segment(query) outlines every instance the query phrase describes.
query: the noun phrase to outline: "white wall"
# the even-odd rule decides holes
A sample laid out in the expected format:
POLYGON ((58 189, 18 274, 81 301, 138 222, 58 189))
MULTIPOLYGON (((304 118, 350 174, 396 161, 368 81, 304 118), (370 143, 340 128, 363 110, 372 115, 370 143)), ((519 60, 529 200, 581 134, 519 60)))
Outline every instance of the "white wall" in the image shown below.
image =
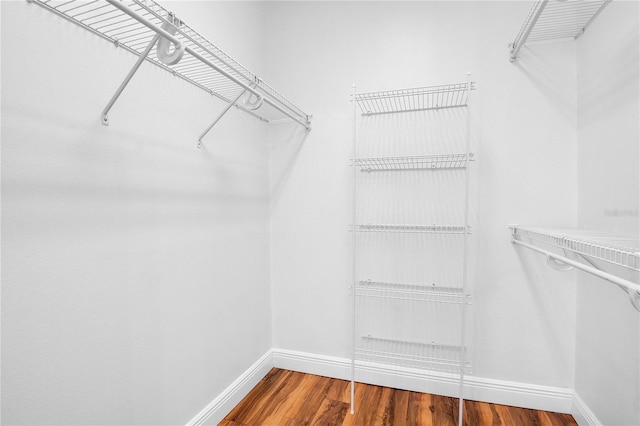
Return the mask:
POLYGON ((516 35, 530 5, 526 2, 281 2, 269 4, 269 76, 275 86, 290 94, 313 115, 313 130, 302 144, 287 143, 287 132, 278 128, 271 131, 272 153, 271 220, 273 347, 348 358, 350 351, 350 243, 351 203, 349 159, 351 155, 351 84, 356 83, 360 92, 459 82, 466 80, 466 72, 471 70, 478 87, 472 112, 477 146, 477 203, 474 207, 477 268, 474 273, 475 290, 472 362, 475 376, 568 388, 573 387, 575 327, 575 275, 554 274, 537 255, 514 249, 510 243, 508 223, 575 227, 577 198, 576 131, 576 59, 574 42, 524 49, 517 64, 509 64, 507 43, 516 35))
MULTIPOLYGON (((640 77, 639 2, 616 1, 611 3, 578 42, 578 218, 580 227, 638 237, 640 230, 640 219, 637 213, 640 207, 639 90, 640 77)), ((576 353, 576 391, 602 423, 608 425, 640 424, 640 314, 631 306, 625 293, 604 281, 583 274, 578 276, 577 332, 576 353)), ((624 276, 637 282, 638 276, 619 271, 624 276)))
MULTIPOLYGON (((2 2, 2 424, 185 424, 271 347, 269 292, 269 200, 266 128, 260 121, 234 110, 207 136, 205 150, 195 149, 198 135, 225 104, 152 65, 144 64, 111 112, 111 127, 100 126, 100 112, 136 59, 130 54, 27 1, 2 2)), ((259 74, 266 70, 265 3, 235 2, 173 2, 166 6, 259 74)))

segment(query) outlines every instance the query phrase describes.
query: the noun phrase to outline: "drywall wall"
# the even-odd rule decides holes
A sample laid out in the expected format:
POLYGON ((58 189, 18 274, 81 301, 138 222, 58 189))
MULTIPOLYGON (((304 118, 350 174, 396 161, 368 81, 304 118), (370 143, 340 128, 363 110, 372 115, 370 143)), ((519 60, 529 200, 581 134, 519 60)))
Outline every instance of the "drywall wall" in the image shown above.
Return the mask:
POLYGON ((348 290, 351 280, 351 180, 352 106, 349 101, 353 83, 362 92, 461 82, 470 70, 477 85, 471 112, 477 151, 475 203, 472 208, 476 265, 472 273, 475 290, 472 327, 469 332, 474 376, 569 388, 573 386, 575 327, 575 275, 552 272, 540 256, 511 247, 508 227, 510 223, 553 226, 576 226, 576 92, 575 43, 564 43, 523 49, 519 62, 509 64, 507 43, 515 36, 530 6, 527 2, 301 2, 271 3, 269 9, 269 74, 274 84, 297 98, 313 116, 313 130, 301 145, 291 141, 294 129, 285 125, 271 129, 271 227, 273 330, 274 348, 349 358, 351 351, 351 302, 348 290))
MULTIPOLYGON (((2 3, 2 423, 86 425, 185 424, 271 348, 269 298, 268 154, 265 124, 233 109, 207 137, 204 150, 195 149, 198 136, 225 104, 151 64, 144 64, 111 112, 111 126, 100 126, 100 112, 135 61, 134 56, 27 1, 2 3)), ((244 2, 174 2, 166 7, 260 75, 266 70, 265 3, 244 2)))
MULTIPOLYGON (((640 81, 639 2, 616 1, 609 4, 590 28, 578 41, 578 213, 579 225, 584 228, 638 237, 640 230, 640 156, 639 99, 640 81)), ((581 273, 578 277, 576 364, 576 391, 603 425, 640 425, 640 314, 631 306, 625 293, 604 281, 581 273)), ((639 276, 622 271, 616 271, 628 279, 638 282, 639 276)))

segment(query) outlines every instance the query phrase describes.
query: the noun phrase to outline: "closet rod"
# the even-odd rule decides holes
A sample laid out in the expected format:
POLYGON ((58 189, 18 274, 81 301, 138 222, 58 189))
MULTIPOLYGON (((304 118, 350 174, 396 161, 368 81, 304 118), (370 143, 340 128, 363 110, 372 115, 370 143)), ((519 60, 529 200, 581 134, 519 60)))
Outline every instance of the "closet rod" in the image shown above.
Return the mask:
MULTIPOLYGON (((303 120, 289 112, 258 92, 253 88, 214 64, 187 46, 185 51, 204 64, 208 66, 229 79, 247 91, 259 97, 262 97, 265 102, 290 118, 297 122, 308 130, 311 129, 309 120, 303 120)), ((105 0, 110 4, 117 8, 153 31, 170 41, 177 46, 182 45, 177 38, 161 28, 159 28, 127 7, 118 0, 105 0)), ((289 108, 286 104, 285 107, 289 108)))
POLYGON ((546 250, 542 249, 521 241, 514 238, 511 243, 522 246, 544 255, 549 258, 574 267, 588 273, 603 279, 616 285, 628 293, 631 302, 635 309, 640 312, 640 285, 606 272, 573 260, 546 250))

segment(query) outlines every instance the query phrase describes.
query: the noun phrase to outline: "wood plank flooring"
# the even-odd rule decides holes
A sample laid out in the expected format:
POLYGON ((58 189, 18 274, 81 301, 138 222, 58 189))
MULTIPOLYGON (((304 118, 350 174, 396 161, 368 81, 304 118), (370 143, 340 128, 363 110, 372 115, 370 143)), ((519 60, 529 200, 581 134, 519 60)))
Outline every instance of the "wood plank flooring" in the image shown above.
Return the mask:
MULTIPOLYGON (((355 388, 356 412, 350 415, 350 382, 274 368, 261 381, 222 421, 219 426, 392 426, 455 426, 458 420, 458 399, 357 383, 355 388)), ((571 415, 547 412, 465 400, 464 424, 470 426, 530 425, 541 426, 573 426, 577 424, 571 415)))

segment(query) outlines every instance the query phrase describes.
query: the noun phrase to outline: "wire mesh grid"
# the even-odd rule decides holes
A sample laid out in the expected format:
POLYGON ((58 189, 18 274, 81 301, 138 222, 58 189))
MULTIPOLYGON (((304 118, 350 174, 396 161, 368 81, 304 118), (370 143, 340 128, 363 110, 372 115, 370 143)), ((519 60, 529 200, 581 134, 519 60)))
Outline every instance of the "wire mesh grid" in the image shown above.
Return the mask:
POLYGON ((529 228, 513 227, 514 237, 520 239, 525 239, 550 245, 579 254, 637 271, 640 271, 640 240, 619 235, 608 233, 580 230, 529 228))
POLYGON ((355 94, 355 100, 364 116, 381 114, 416 111, 467 106, 468 98, 468 91, 475 89, 473 82, 469 83, 465 82, 445 85, 406 89, 355 94))
POLYGON ((522 43, 579 37, 603 9, 611 0, 586 0, 550 1, 539 0, 534 3, 513 43, 514 47, 522 43), (539 18, 535 18, 539 12, 539 18))
MULTIPOLYGON (((355 159, 354 164, 364 172, 405 170, 421 170, 428 169, 432 170, 445 169, 464 169, 467 165, 467 154, 441 154, 439 155, 417 156, 389 157, 379 157, 359 158, 355 159)), ((469 156, 471 161, 473 156, 471 152, 469 156)))
POLYGON ((437 286, 436 284, 428 285, 420 285, 380 282, 369 280, 361 280, 356 287, 356 295, 364 297, 374 297, 386 299, 406 300, 413 301, 456 304, 469 303, 469 297, 465 295, 461 287, 453 287, 437 286))
MULTIPOLYGON (((441 344, 434 342, 427 343, 383 338, 371 336, 361 336, 361 346, 356 348, 356 353, 361 361, 377 362, 415 368, 454 373, 460 372, 462 361, 465 356, 465 348, 461 346, 441 344)), ((464 367, 465 373, 470 373, 471 365, 469 361, 464 361, 464 367)))
POLYGON ((455 225, 419 225, 397 224, 358 224, 356 228, 356 232, 378 232, 401 233, 421 233, 444 234, 465 234, 465 226, 455 225))
MULTIPOLYGON (((32 1, 131 52, 140 56, 157 33, 122 11, 103 0, 32 0, 32 1)), ((181 43, 234 77, 248 85, 301 118, 308 122, 308 115, 230 56, 180 20, 167 10, 152 0, 125 0, 123 4, 140 16, 158 27, 167 21, 179 27, 175 36, 181 43)), ((233 81, 200 61, 192 55, 185 55, 180 62, 172 66, 166 65, 151 53, 147 58, 150 62, 162 68, 229 103, 243 92, 243 88, 233 81)), ((258 112, 245 108, 240 101, 236 106, 246 112, 265 121, 277 118, 285 118, 277 110, 266 105, 262 106, 258 112)))

